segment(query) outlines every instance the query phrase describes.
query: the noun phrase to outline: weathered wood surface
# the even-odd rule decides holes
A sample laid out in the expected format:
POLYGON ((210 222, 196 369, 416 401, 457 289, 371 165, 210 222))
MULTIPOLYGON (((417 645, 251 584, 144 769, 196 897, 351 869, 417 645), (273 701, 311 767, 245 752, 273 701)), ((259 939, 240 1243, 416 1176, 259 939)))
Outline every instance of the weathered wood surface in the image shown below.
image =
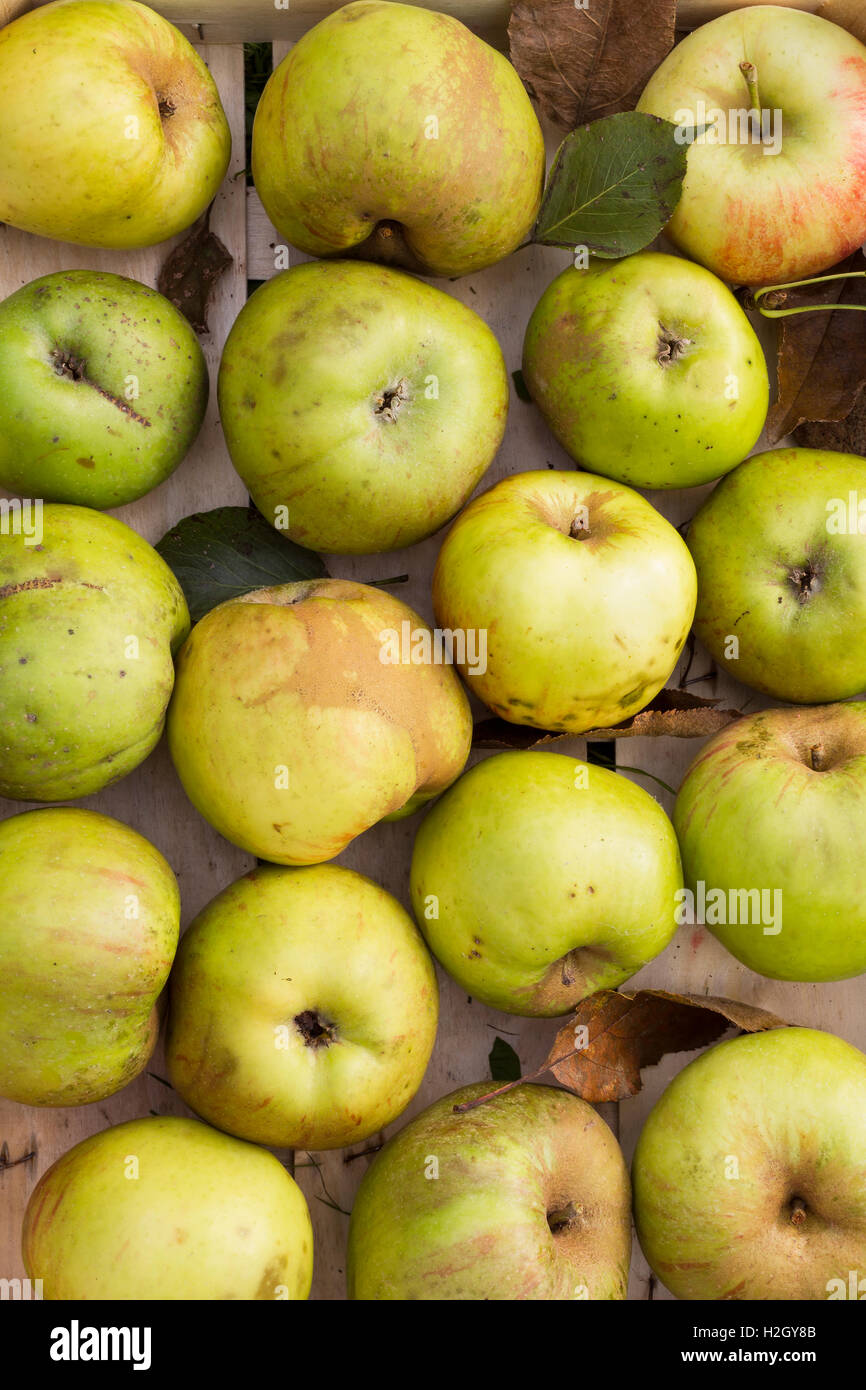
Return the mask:
MULTIPOLYGON (((33 1151, 36 1156, 0 1172, 0 1278, 22 1273, 19 1252, 20 1223, 27 1196, 37 1178, 68 1146, 111 1123, 153 1112, 185 1113, 175 1094, 156 1078, 164 1073, 159 1051, 142 1079, 106 1102, 77 1109, 41 1110, 0 1102, 0 1138, 12 1162, 33 1151)), ((162 745, 138 770, 86 804, 134 825, 164 852, 181 880, 184 926, 207 901, 249 866, 251 859, 222 840, 190 807, 162 745)), ((740 966, 706 932, 685 926, 667 951, 631 983, 685 992, 727 994, 767 1007, 792 1021, 825 1027, 866 1048, 861 980, 839 985, 791 985, 767 981, 740 966)), ((498 1033, 514 1045, 526 1072, 541 1062, 555 1034, 557 1023, 511 1018, 474 1003, 442 973, 440 1034, 425 1081, 406 1117, 455 1087, 488 1076, 488 1052, 498 1033)), ((222 343, 245 297, 247 276, 260 280, 274 273, 274 249, 281 243, 254 194, 230 174, 218 197, 212 224, 235 258, 214 296, 206 348, 213 384, 222 343)), ((194 449, 175 475, 148 497, 115 513, 153 542, 188 512, 245 501, 245 492, 227 457, 212 398, 205 428, 194 449)), ((519 367, 524 327, 539 295, 568 259, 565 252, 534 247, 491 269, 443 287, 481 314, 502 343, 509 372, 519 367)), ((327 1203, 349 1210, 372 1141, 353 1150, 295 1157, 295 1173, 309 1199, 316 1230, 315 1298, 343 1299, 346 1216, 327 1203)), ((63 246, 0 227, 0 297, 37 275, 70 266, 112 269, 154 284, 165 247, 128 255, 63 246)), ((506 440, 483 485, 515 471, 572 466, 532 406, 519 401, 513 392, 506 440)), ((407 903, 408 862, 417 820, 375 827, 340 857, 340 862, 364 871, 407 903)), ((430 619, 430 576, 439 541, 435 538, 408 551, 379 557, 332 560, 332 573, 368 581, 408 571, 411 580, 399 595, 430 619)), ((652 773, 675 787, 700 744, 695 740, 640 739, 622 745, 620 761, 652 773)), ((239 47, 204 47, 232 124, 235 151, 231 174, 243 166, 242 59, 239 47)), ((643 1094, 606 1112, 629 1156, 644 1116, 667 1080, 687 1059, 677 1056, 649 1073, 643 1094)), ((745 710, 759 706, 755 695, 726 678, 689 688, 745 710)), ((651 497, 675 524, 691 516, 707 488, 651 497)), ((646 1264, 635 1250, 631 1298, 667 1296, 650 1286, 646 1264)), ((672 799, 649 780, 628 773, 655 794, 669 812, 672 799)), ((583 756, 584 743, 577 739, 557 744, 557 751, 583 756)), ((691 675, 710 669, 709 657, 698 650, 691 675)), ((26 809, 23 804, 0 800, 0 816, 26 809)), ((277 59, 287 46, 275 45, 277 59)))

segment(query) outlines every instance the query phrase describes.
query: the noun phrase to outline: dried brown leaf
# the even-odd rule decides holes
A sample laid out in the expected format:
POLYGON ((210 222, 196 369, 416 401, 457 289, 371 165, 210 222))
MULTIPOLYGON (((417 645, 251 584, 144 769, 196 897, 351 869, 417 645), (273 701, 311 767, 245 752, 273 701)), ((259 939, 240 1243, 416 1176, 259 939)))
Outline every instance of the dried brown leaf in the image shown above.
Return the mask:
MULTIPOLYGON (((741 712, 731 708, 718 709, 719 700, 700 697, 678 689, 664 689, 642 711, 615 726, 591 729, 579 736, 591 741, 636 737, 670 736, 675 737, 708 737, 742 716, 741 712)), ((553 743, 574 736, 560 731, 542 730, 514 724, 499 718, 491 717, 475 724, 473 743, 475 747, 526 749, 553 743)))
POLYGON ((716 1041, 733 1026, 742 1032, 751 1033, 786 1026, 785 1022, 769 1012, 741 1002, 719 997, 675 994, 664 991, 643 990, 623 993, 606 989, 583 1000, 557 1035, 546 1064, 559 1081, 590 1102, 616 1101, 637 1094, 642 1086, 641 1069, 657 1064, 667 1053, 696 1050, 716 1041), (586 1027, 589 1040, 581 1047, 580 1027, 586 1027))
POLYGON ((827 422, 805 422, 792 432, 797 445, 806 448, 839 451, 866 456, 866 392, 861 392, 856 398, 853 408, 843 420, 827 422))
POLYGON ((185 238, 169 255, 160 270, 157 285, 159 290, 188 319, 197 334, 208 332, 207 308, 214 285, 233 262, 231 254, 222 242, 209 228, 209 208, 185 238))
POLYGON ((566 129, 621 111, 633 109, 651 74, 674 44, 676 0, 645 0, 640 5, 631 0, 595 0, 580 9, 572 0, 517 0, 508 27, 511 59, 531 95, 536 98, 543 114, 566 129))
MULTIPOLYGON (((833 306, 838 303, 862 305, 864 310, 843 310, 800 314, 778 320, 780 327, 777 349, 778 367, 778 395, 769 412, 766 426, 768 442, 772 445, 804 422, 830 422, 843 420, 851 411, 866 382, 866 279, 849 278, 789 291, 781 291, 774 306, 788 308, 809 304, 833 306)), ((865 257, 858 251, 827 274, 866 269, 865 257)))

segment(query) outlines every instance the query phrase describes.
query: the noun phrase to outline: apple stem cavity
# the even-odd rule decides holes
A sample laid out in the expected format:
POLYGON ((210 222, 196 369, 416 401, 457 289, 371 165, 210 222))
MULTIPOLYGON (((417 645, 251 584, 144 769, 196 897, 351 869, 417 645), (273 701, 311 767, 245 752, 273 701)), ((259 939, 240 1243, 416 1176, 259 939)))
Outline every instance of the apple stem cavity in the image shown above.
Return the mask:
POLYGON ((547 1217, 548 1226, 553 1234, 557 1235, 573 1229, 580 1224, 583 1213, 583 1207, 570 1201, 562 1207, 548 1212, 547 1217))
POLYGON ((659 327, 657 361, 661 367, 669 366, 681 359, 692 344, 692 340, 681 336, 670 330, 660 323, 659 327))
POLYGON ((390 423, 395 423, 403 405, 410 400, 410 383, 407 378, 401 377, 395 386, 387 388, 374 398, 374 415, 390 423))
POLYGON ((574 539, 583 540, 590 538, 591 534, 590 528, 587 520, 583 516, 579 516, 572 521, 569 531, 569 536, 574 539))
POLYGON ((305 1045, 314 1049, 329 1046, 335 1039, 336 1031, 333 1025, 325 1022, 316 1010, 306 1010, 295 1017, 294 1022, 304 1038, 305 1045))
POLYGON ((177 108, 170 98, 162 94, 156 93, 160 118, 165 121, 171 118, 175 113, 177 108))

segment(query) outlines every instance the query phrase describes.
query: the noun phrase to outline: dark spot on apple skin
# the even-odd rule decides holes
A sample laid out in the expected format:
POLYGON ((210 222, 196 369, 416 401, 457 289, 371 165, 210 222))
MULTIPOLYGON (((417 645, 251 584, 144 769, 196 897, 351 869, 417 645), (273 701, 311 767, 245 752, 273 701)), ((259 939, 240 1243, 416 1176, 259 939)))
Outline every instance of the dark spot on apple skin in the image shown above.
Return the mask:
POLYGON ((80 458, 75 461, 80 466, 86 469, 91 470, 95 468, 95 462, 92 457, 90 458, 80 458))

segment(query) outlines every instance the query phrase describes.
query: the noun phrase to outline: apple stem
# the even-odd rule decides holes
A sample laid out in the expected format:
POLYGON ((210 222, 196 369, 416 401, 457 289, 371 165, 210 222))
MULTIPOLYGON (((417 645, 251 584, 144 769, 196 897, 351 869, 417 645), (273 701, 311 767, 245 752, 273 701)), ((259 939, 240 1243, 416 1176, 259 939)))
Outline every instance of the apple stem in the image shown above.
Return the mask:
POLYGON ((798 1226, 802 1225, 806 1217, 806 1204, 799 1198, 794 1198, 791 1204, 791 1222, 794 1226, 798 1226))
POLYGON ((822 770, 823 758, 823 746, 819 745, 813 745, 810 749, 810 762, 812 770, 822 770))
POLYGON ((858 279, 866 278, 866 271, 847 271, 806 279, 800 281, 768 286, 753 290, 746 303, 746 307, 753 308, 766 318, 782 318, 798 314, 822 311, 829 312, 838 309, 865 311, 866 304, 845 304, 835 303, 810 305, 785 309, 780 307, 787 299, 787 291, 830 282, 837 280, 858 279), (761 302, 766 296, 767 306, 761 302))
POLYGON ((756 66, 749 60, 744 60, 739 64, 740 70, 743 75, 748 91, 751 109, 760 112, 760 105, 758 85, 758 76, 756 66))

